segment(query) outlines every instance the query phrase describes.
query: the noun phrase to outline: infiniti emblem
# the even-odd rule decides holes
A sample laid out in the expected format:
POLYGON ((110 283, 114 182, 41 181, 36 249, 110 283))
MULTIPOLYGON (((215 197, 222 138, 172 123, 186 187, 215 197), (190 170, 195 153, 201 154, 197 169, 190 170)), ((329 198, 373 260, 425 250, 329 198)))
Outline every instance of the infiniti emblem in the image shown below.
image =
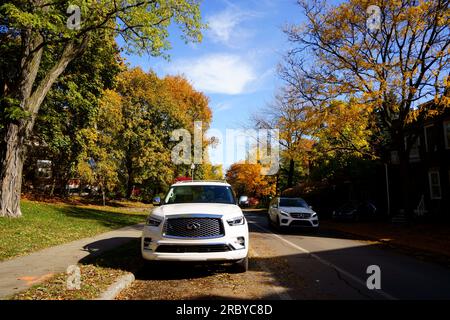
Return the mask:
POLYGON ((186 229, 189 230, 197 230, 202 226, 198 223, 189 223, 186 225, 186 229))

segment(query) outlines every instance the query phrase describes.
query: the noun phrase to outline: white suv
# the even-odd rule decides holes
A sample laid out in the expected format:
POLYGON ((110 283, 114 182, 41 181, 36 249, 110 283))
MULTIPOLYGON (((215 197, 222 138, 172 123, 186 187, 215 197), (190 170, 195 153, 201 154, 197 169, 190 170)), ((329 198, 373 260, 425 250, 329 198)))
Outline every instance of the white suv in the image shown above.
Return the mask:
POLYGON ((317 213, 313 211, 311 207, 301 198, 275 197, 270 203, 268 212, 269 224, 274 225, 279 228, 286 227, 306 227, 311 229, 317 231, 319 226, 319 222, 317 213))
POLYGON ((206 261, 233 262, 236 272, 245 272, 248 268, 248 257, 249 235, 247 222, 242 211, 236 203, 235 195, 229 184, 221 182, 194 181, 196 182, 182 182, 173 184, 161 203, 154 201, 155 208, 148 217, 142 235, 141 248, 143 258, 147 260, 180 261, 206 261))

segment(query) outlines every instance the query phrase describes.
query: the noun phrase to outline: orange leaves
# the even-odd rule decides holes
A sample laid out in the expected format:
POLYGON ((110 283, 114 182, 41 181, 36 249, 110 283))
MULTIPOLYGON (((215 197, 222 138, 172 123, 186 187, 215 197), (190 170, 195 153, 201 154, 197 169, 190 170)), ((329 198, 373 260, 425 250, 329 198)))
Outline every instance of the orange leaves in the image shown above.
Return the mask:
POLYGON ((260 164, 234 163, 229 169, 226 174, 226 179, 240 195, 244 194, 250 196, 259 197, 275 195, 276 187, 273 177, 260 175, 262 167, 260 164))
MULTIPOLYGON (((176 102, 179 109, 179 112, 188 116, 187 123, 191 125, 195 121, 202 121, 206 127, 208 126, 212 118, 212 112, 209 106, 209 98, 202 93, 195 90, 188 80, 181 76, 166 76, 163 80, 167 89, 176 102)), ((204 130, 207 130, 205 126, 204 130)))

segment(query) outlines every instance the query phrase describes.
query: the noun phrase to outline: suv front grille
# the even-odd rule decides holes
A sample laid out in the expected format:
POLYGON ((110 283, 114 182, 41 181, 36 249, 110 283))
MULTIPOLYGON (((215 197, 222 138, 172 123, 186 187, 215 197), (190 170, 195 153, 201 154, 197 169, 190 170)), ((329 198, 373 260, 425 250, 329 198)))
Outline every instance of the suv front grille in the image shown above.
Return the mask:
POLYGON ((192 218, 176 218, 168 219, 164 225, 163 231, 163 235, 167 237, 186 238, 219 238, 225 235, 223 224, 221 218, 198 218, 194 217, 192 218))
POLYGON ((313 226, 310 221, 297 220, 293 220, 290 224, 290 226, 300 226, 309 227, 313 226))
POLYGON ((312 216, 311 215, 310 213, 290 213, 290 215, 292 218, 299 219, 308 219, 312 216))
POLYGON ((231 250, 228 245, 221 244, 219 245, 160 245, 156 250, 156 252, 165 253, 197 253, 220 252, 226 252, 231 250))

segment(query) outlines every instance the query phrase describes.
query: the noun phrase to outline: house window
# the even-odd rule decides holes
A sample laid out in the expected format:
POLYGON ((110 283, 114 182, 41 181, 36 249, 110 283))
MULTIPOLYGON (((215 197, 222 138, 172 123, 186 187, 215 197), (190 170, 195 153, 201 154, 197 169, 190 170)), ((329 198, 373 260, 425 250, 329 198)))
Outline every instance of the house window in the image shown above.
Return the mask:
POLYGON ((429 171, 429 175, 430 193, 430 198, 433 199, 441 199, 442 195, 441 194, 441 188, 439 171, 435 170, 431 170, 433 171, 429 171))
MULTIPOLYGON (((420 158, 419 147, 420 149, 420 137, 417 137, 411 146, 410 153, 410 159, 413 160, 419 160, 420 158)), ((405 137, 405 149, 407 146, 407 137, 405 137)))
POLYGON ((425 133, 425 148, 427 152, 431 152, 436 151, 437 147, 435 136, 435 132, 434 127, 433 125, 428 125, 427 127, 426 125, 424 129, 425 133))
POLYGON ((444 133, 445 145, 446 149, 450 149, 450 120, 445 122, 444 123, 444 133))

